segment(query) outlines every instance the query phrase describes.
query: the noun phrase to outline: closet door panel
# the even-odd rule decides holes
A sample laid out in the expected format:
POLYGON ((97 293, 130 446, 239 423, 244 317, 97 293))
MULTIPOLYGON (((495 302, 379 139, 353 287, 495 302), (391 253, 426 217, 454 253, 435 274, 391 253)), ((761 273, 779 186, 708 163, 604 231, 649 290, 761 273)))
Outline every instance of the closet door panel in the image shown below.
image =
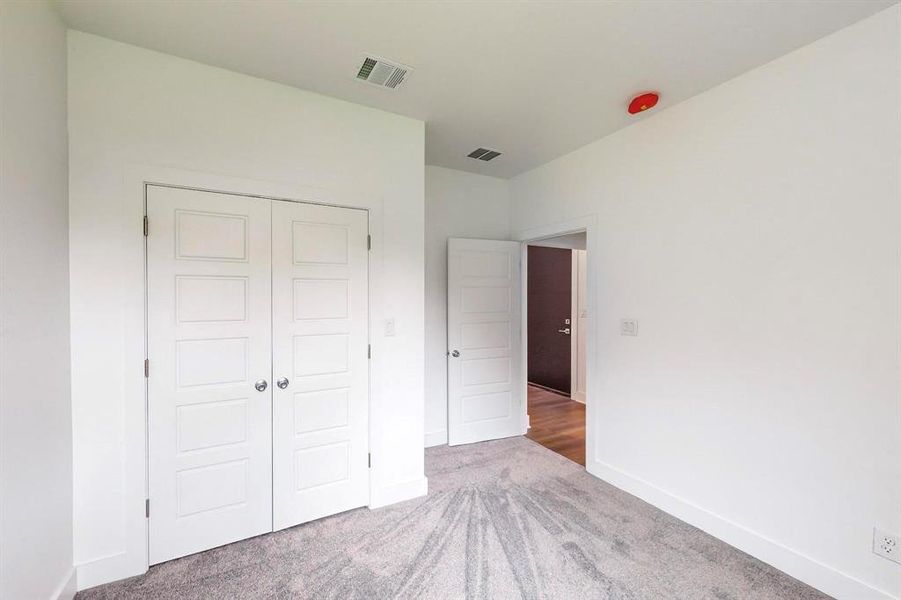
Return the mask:
POLYGON ((368 489, 368 220, 366 211, 288 202, 274 202, 272 216, 273 262, 273 377, 283 385, 275 387, 273 401, 273 459, 274 529, 280 529, 368 504, 368 489))
POLYGON ((271 363, 271 201, 225 194, 154 186, 147 187, 148 236, 147 240, 149 493, 150 500, 150 564, 154 564, 271 531, 271 363), (267 380, 267 388, 258 392, 254 383, 267 380))

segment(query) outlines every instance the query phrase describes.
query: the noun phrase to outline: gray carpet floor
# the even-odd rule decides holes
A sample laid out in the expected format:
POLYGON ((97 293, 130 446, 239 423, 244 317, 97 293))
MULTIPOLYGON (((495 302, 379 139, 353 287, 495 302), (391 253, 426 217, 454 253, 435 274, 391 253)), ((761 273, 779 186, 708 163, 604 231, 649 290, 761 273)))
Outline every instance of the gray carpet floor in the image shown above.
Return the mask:
POLYGON ((158 565, 144 575, 80 592, 76 600, 139 599, 437 598, 672 599, 821 599, 827 596, 624 492, 588 475, 583 468, 523 437, 457 447, 436 447, 426 451, 426 468, 430 489, 427 497, 372 511, 364 508, 158 565))

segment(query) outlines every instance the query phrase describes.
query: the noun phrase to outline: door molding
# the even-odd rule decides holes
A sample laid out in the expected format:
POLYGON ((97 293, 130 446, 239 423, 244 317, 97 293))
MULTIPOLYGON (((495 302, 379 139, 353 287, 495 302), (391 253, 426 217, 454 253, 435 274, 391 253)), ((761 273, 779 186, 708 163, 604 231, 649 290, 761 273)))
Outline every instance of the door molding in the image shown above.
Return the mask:
MULTIPOLYGON (((120 369, 123 374, 123 444, 122 469, 124 484, 121 491, 125 532, 121 551, 77 565, 79 589, 144 573, 149 569, 149 525, 145 515, 145 501, 149 492, 148 473, 147 387, 143 367, 147 346, 146 297, 146 248, 142 225, 146 209, 146 186, 155 185, 287 201, 317 204, 368 211, 372 246, 369 257, 369 339, 371 344, 381 338, 373 336, 373 323, 384 322, 381 292, 383 274, 383 201, 380 197, 350 198, 338 192, 319 187, 274 182, 158 166, 133 164, 125 168, 122 181, 124 200, 120 205, 124 223, 129 224, 121 232, 121 261, 126 266, 121 316, 124 328, 120 369)), ((380 352, 375 348, 369 365, 370 449, 378 447, 372 427, 374 408, 380 406, 381 390, 379 375, 380 352)), ((376 506, 372 499, 383 499, 380 471, 377 460, 370 469, 369 506, 376 506)), ((425 479, 417 482, 417 492, 425 487, 425 479)))
MULTIPOLYGON (((587 250, 581 250, 573 249, 572 258, 571 319, 572 332, 571 343, 571 398, 585 405, 586 397, 585 391, 579 388, 579 337, 583 335, 581 322, 581 309, 585 308, 579 301, 579 292, 583 285, 583 278, 580 271, 580 254, 584 252, 587 257, 587 250)), ((587 278, 587 268, 584 274, 587 278)))
MULTIPOLYGON (((528 390, 527 371, 527 357, 528 331, 527 322, 528 256, 527 247, 528 243, 555 237, 584 231, 586 235, 586 248, 588 261, 597 254, 599 245, 597 237, 598 225, 598 215, 593 213, 578 218, 513 232, 510 238, 521 243, 522 295, 522 359, 524 367, 520 382, 522 398, 527 398, 528 390)), ((595 439, 595 416, 597 409, 597 399, 592 390, 596 389, 595 380, 595 372, 597 368, 597 328, 600 320, 597 302, 597 277, 593 269, 587 268, 587 303, 589 317, 586 344, 586 400, 591 395, 592 401, 586 401, 586 466, 590 472, 593 463, 598 462, 595 439)), ((522 424, 523 435, 527 432, 529 425, 528 403, 523 401, 522 424)))

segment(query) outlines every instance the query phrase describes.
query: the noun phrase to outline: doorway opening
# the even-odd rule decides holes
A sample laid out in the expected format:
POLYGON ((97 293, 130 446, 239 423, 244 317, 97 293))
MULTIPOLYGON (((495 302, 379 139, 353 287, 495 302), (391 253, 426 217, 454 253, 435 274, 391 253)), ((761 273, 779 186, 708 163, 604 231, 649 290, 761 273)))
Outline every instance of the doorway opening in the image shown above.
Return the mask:
POLYGON ((587 235, 584 230, 529 242, 526 246, 526 337, 527 407, 529 422, 528 438, 583 466, 586 462, 586 363, 588 330, 587 323, 587 235))

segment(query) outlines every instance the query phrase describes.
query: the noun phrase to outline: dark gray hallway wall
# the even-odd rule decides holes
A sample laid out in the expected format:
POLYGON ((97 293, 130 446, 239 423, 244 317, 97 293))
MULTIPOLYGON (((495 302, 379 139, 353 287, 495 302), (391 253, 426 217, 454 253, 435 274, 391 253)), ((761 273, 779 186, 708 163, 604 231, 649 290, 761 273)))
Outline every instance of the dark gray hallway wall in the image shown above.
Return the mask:
POLYGON ((67 66, 66 29, 48 1, 0 1, 0 320, 0 540, 0 597, 12 599, 70 598, 74 592, 73 553, 72 455, 70 379, 67 108, 66 104, 67 66))

